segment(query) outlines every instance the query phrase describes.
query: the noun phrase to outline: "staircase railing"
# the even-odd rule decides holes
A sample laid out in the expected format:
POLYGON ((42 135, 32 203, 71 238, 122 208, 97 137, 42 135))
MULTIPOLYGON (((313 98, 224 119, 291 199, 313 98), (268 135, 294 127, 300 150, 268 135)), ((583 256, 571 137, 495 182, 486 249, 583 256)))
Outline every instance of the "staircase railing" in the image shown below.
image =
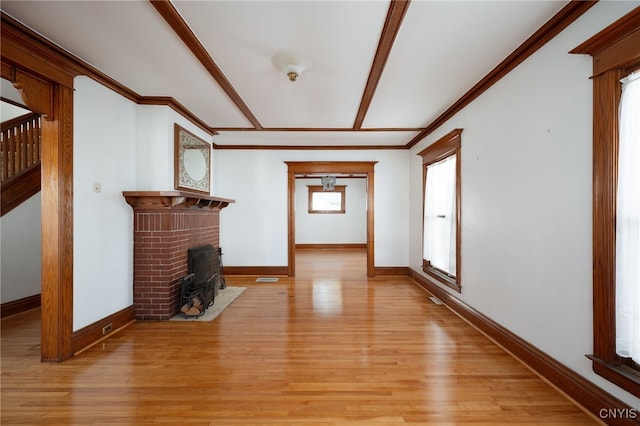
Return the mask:
POLYGON ((2 160, 0 166, 0 176, 3 183, 24 171, 40 163, 41 148, 40 145, 40 114, 30 113, 2 123, 1 130, 0 140, 2 155, 2 160))
POLYGON ((14 208, 33 195, 40 191, 41 185, 41 127, 40 114, 30 113, 2 123, 0 131, 0 139, 1 155, 0 168, 1 196, 1 216, 14 208))

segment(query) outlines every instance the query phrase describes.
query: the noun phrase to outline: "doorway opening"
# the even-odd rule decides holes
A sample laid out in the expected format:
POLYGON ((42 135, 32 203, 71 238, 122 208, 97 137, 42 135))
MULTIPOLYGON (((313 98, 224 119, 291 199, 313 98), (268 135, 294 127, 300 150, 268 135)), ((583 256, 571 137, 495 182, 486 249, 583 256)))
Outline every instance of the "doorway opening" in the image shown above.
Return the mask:
POLYGON ((348 175, 361 175, 366 177, 366 254, 367 276, 371 277, 375 276, 374 255, 374 167, 377 162, 285 162, 288 166, 288 276, 295 276, 296 253, 295 206, 295 182, 296 176, 301 176, 319 174, 329 175, 333 174, 348 175))

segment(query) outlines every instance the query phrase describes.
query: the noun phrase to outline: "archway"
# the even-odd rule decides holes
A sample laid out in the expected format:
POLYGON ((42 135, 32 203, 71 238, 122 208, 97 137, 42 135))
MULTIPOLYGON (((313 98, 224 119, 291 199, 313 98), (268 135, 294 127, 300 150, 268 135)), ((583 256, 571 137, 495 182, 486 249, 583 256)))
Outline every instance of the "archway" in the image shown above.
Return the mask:
POLYGON ((12 83, 20 93, 26 105, 33 111, 42 114, 42 145, 41 164, 42 172, 41 197, 42 219, 41 335, 41 360, 58 362, 73 356, 73 144, 73 79, 76 74, 71 65, 63 60, 59 53, 44 42, 37 35, 28 33, 3 14, 2 19, 2 51, 1 76, 12 83))
POLYGON ((288 276, 295 276, 295 176, 299 174, 311 174, 315 173, 328 174, 366 174, 367 178, 367 210, 366 214, 367 220, 366 232, 367 248, 367 276, 371 277, 375 276, 374 251, 374 167, 377 162, 328 162, 285 162, 288 166, 288 276))

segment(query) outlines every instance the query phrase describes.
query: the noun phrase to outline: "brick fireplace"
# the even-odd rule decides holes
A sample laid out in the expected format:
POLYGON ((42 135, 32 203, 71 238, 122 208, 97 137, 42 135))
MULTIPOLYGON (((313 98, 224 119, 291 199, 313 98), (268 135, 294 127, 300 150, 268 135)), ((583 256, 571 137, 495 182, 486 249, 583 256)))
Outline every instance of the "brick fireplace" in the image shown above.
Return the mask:
POLYGON ((181 294, 181 278, 188 274, 187 250, 193 247, 209 244, 219 248, 219 211, 235 201, 227 199, 183 191, 149 191, 139 192, 127 191, 122 193, 128 204, 132 206, 134 215, 133 231, 134 247, 134 268, 133 286, 135 319, 140 320, 167 320, 178 312, 181 294))

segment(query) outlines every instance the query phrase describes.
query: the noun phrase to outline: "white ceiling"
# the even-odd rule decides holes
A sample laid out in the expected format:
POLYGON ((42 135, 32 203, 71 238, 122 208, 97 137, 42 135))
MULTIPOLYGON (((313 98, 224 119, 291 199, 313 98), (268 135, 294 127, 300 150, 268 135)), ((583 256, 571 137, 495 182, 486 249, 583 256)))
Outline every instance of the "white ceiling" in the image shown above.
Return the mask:
POLYGON ((361 126, 353 130, 389 9, 388 1, 192 1, 174 0, 170 2, 238 95, 234 101, 149 1, 1 1, 3 11, 140 95, 172 97, 218 133, 212 140, 218 145, 337 146, 404 146, 512 52, 565 5, 568 1, 415 1, 410 3, 361 126), (293 83, 270 63, 272 55, 283 50, 292 50, 305 54, 313 60, 313 67, 293 83), (238 106, 237 98, 247 106, 245 110, 238 106), (263 130, 255 130, 256 121, 263 130), (255 121, 246 115, 249 110, 255 121))

